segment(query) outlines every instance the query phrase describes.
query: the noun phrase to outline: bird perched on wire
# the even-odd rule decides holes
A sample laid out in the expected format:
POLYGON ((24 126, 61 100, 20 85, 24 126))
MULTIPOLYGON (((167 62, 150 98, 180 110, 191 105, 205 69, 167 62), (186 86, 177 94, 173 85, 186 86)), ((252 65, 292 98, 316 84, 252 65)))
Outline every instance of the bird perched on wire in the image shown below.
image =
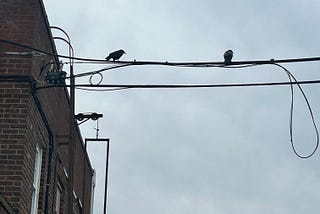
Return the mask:
POLYGON ((233 56, 233 51, 231 50, 227 50, 224 54, 224 62, 226 65, 230 64, 233 56))
POLYGON ((113 59, 113 61, 118 60, 123 54, 127 54, 126 53, 124 50, 120 49, 120 50, 115 51, 109 54, 105 59, 108 61, 111 59, 113 59))

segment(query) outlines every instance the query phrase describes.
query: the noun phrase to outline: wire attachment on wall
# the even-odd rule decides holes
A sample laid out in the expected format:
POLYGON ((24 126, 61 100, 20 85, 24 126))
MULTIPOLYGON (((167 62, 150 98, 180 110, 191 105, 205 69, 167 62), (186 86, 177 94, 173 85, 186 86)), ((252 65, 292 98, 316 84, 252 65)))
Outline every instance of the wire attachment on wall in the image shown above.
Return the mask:
POLYGON ((94 120, 98 120, 98 119, 103 117, 103 114, 99 114, 94 112, 95 113, 79 113, 76 115, 74 115, 74 118, 78 121, 80 121, 78 125, 79 125, 89 120, 89 119, 94 120))

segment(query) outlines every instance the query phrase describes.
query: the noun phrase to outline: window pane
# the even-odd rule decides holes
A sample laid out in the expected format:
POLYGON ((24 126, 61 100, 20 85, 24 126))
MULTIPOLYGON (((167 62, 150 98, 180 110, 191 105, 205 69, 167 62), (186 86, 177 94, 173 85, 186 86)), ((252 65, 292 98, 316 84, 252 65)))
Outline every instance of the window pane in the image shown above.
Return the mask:
POLYGON ((33 186, 32 201, 31 210, 31 214, 36 214, 38 209, 38 203, 40 184, 41 171, 42 157, 42 148, 41 150, 38 146, 36 147, 35 160, 34 177, 33 186))

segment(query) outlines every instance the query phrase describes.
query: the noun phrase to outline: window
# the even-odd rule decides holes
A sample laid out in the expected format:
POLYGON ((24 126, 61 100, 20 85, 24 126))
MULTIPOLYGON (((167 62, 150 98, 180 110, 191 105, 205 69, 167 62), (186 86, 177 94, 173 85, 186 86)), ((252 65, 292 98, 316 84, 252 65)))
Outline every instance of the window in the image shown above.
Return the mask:
POLYGON ((93 214, 93 210, 94 198, 94 194, 96 183, 96 174, 94 169, 93 172, 92 180, 91 189, 91 195, 90 210, 90 214, 93 214))
POLYGON ((56 196, 55 209, 55 213, 58 214, 60 213, 61 204, 62 190, 63 190, 61 185, 60 182, 58 182, 56 190, 56 196))
POLYGON ((35 214, 38 213, 38 201, 39 197, 40 181, 41 174, 42 156, 42 149, 40 149, 37 145, 36 148, 35 159, 34 176, 32 192, 32 201, 31 210, 31 214, 35 214))

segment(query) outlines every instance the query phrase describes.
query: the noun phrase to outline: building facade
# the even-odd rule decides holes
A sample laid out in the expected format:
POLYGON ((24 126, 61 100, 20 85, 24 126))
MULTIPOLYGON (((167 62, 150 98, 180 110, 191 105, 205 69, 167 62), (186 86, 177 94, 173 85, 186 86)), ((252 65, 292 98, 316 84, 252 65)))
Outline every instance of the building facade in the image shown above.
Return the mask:
POLYGON ((85 150, 80 132, 75 120, 70 120, 70 97, 68 91, 65 87, 56 87, 39 89, 39 87, 46 86, 46 73, 50 67, 59 69, 59 61, 53 37, 42 0, 0 0, 0 7, 0 213, 13 213, 32 214, 37 213, 54 214, 68 213, 66 208, 71 207, 74 213, 91 213, 92 204, 91 199, 94 173, 87 154, 85 150), (73 170, 70 170, 69 145, 73 145, 74 161, 73 170), (29 48, 30 47, 52 54, 40 53, 29 48), (73 172, 72 190, 70 184, 70 172, 73 172), (70 127, 72 128, 74 135, 70 137, 70 127), (71 193, 72 201, 68 199, 71 193))

